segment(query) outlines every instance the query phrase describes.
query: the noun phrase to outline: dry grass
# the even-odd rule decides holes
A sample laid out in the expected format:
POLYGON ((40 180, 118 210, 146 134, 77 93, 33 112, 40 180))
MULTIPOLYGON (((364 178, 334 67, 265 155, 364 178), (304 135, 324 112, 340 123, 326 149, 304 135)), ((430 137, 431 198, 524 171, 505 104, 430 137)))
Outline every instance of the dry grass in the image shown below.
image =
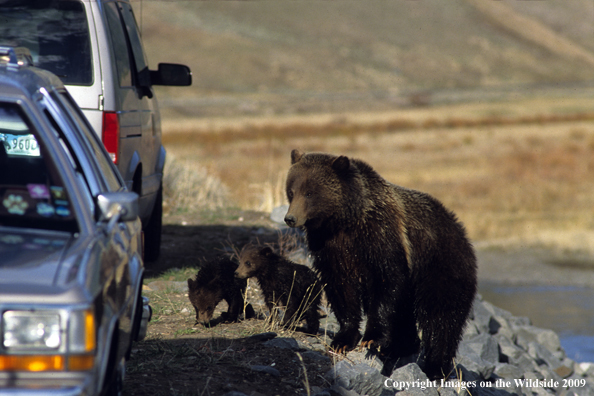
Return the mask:
MULTIPOLYGON (((230 128, 211 133, 169 132, 163 135, 167 150, 190 167, 205 167, 228 188, 230 202, 242 208, 268 211, 284 202, 284 178, 289 167, 291 149, 296 148, 306 151, 321 151, 358 157, 366 161, 391 182, 430 193, 455 212, 465 224, 473 241, 515 239, 524 241, 551 240, 551 235, 556 233, 561 238, 568 233, 590 233, 594 226, 594 116, 590 113, 509 116, 460 117, 456 115, 433 117, 429 114, 425 119, 399 119, 363 124, 346 121, 320 124, 247 125, 243 128, 230 128)), ((593 249, 586 242, 581 249, 593 249)))
POLYGON ((176 159, 174 155, 169 154, 168 162, 166 166, 166 171, 163 182, 164 196, 164 210, 168 212, 191 211, 210 210, 225 207, 230 204, 229 197, 229 190, 227 186, 223 184, 221 180, 211 175, 208 170, 194 161, 180 161, 176 159))

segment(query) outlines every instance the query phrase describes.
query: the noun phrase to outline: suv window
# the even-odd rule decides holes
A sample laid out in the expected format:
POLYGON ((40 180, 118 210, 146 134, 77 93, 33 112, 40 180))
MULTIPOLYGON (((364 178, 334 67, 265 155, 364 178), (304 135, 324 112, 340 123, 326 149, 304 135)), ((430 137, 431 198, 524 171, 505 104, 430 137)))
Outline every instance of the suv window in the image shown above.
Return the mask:
POLYGON ((0 225, 76 232, 78 229, 71 206, 69 197, 62 180, 42 141, 38 138, 37 131, 31 127, 17 105, 10 103, 0 103, 0 225))
POLYGON ((28 49, 32 56, 35 66, 48 70, 60 77, 65 84, 80 85, 92 85, 93 75, 90 40, 86 15, 84 6, 79 0, 10 0, 0 2, 0 45, 6 45, 14 47, 24 47, 28 49))

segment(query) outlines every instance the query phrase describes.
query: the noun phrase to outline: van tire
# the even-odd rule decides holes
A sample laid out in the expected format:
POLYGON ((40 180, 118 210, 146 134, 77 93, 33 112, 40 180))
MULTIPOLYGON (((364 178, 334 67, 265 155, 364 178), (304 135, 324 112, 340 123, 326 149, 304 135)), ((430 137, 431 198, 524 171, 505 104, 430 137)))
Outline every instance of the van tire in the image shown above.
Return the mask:
POLYGON ((160 255, 161 245, 162 218, 163 208, 163 199, 162 184, 158 191, 152 213, 144 232, 144 261, 149 262, 156 261, 160 255))

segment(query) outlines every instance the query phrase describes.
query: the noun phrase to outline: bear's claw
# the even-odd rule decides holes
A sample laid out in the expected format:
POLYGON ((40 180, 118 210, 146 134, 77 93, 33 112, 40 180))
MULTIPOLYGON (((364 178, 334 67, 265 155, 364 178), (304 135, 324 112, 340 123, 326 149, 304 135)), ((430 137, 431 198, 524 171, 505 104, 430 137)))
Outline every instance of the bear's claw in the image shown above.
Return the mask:
POLYGON ((361 350, 366 349, 372 349, 374 342, 375 344, 374 340, 366 340, 361 342, 360 347, 361 350))

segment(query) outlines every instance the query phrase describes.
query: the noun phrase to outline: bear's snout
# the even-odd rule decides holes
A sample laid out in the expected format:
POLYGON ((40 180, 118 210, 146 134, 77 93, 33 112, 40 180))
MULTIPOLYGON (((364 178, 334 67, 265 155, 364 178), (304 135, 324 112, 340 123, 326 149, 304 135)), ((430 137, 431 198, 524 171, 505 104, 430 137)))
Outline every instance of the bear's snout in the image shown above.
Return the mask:
POLYGON ((285 223, 290 227, 295 227, 297 223, 297 219, 293 215, 287 214, 284 219, 285 223))

